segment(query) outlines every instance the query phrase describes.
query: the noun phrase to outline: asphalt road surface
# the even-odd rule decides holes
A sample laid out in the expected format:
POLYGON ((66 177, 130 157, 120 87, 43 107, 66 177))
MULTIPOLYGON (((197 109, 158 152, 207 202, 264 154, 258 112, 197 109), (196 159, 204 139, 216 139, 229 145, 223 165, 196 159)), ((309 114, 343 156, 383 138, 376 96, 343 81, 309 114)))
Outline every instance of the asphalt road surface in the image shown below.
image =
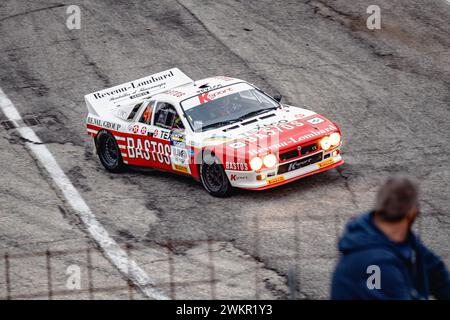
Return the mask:
MULTIPOLYGON (((249 1, 177 0, 157 1, 1 0, 0 5, 0 87, 51 153, 86 202, 98 221, 116 243, 129 251, 137 265, 151 278, 156 287, 170 298, 290 298, 287 273, 295 275, 297 298, 323 299, 328 297, 331 273, 337 257, 336 243, 347 219, 371 207, 377 187, 388 175, 403 173, 416 177, 421 183, 421 213, 415 228, 425 242, 450 264, 450 179, 448 146, 450 139, 450 3, 444 0, 371 0, 249 1), (282 93, 284 102, 312 109, 332 119, 343 129, 343 156, 346 162, 342 167, 263 192, 237 191, 232 198, 218 199, 210 196, 193 180, 159 172, 106 173, 95 155, 84 125, 86 113, 83 96, 88 93, 177 66, 194 79, 220 75, 242 78, 272 93, 282 93), (373 3, 381 7, 381 30, 368 30, 366 8, 373 3), (78 5, 81 10, 81 30, 69 30, 66 25, 68 5, 78 5)), ((0 112, 0 241, 0 298, 149 298, 139 290, 128 286, 127 277, 106 255, 45 170, 27 146, 27 141, 5 123, 6 116, 0 112), (79 266, 82 289, 68 290, 69 266, 79 266)))

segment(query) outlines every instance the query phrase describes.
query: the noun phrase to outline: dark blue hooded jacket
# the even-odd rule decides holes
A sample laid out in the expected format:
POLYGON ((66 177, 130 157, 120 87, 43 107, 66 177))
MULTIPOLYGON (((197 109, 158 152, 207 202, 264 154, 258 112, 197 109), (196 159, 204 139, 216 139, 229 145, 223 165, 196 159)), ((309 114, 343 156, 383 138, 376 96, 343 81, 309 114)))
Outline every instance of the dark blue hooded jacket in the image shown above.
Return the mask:
POLYGON ((331 299, 428 299, 430 295, 438 299, 450 299, 450 274, 441 259, 424 246, 411 231, 406 242, 401 244, 390 241, 372 222, 373 213, 366 213, 349 222, 343 235, 339 242, 339 248, 341 255, 335 270, 332 281, 331 299), (375 273, 371 269, 368 273, 367 268, 372 265, 377 265, 380 269, 381 289, 369 289, 367 282, 368 278, 375 273))

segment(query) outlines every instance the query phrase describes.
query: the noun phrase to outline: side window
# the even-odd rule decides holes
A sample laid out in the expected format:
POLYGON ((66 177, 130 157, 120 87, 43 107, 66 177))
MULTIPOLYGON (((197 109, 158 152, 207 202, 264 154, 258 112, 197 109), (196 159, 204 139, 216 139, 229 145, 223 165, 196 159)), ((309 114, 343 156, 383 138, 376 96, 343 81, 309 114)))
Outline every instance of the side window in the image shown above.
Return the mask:
POLYGON ((138 103, 140 104, 136 104, 133 108, 128 117, 128 120, 133 120, 136 114, 140 108, 142 104, 143 103, 138 103))
POLYGON ((139 121, 139 122, 151 125, 152 115, 155 108, 156 102, 154 101, 150 101, 143 112, 139 121))
POLYGON ((168 129, 184 129, 184 126, 182 122, 180 117, 176 111, 176 109, 170 104, 162 102, 157 104, 154 120, 154 125, 160 127, 168 129))

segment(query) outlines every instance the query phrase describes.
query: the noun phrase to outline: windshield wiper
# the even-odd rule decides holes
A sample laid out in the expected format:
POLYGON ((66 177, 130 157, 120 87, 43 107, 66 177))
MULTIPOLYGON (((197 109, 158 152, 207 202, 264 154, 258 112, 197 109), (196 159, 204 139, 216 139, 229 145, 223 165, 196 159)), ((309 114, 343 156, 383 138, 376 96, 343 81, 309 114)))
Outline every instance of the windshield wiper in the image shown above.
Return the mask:
POLYGON ((220 127, 242 121, 239 119, 232 119, 230 120, 222 121, 206 125, 201 128, 202 132, 204 129, 211 128, 220 127))
POLYGON ((240 121, 241 121, 247 118, 261 114, 268 112, 268 111, 277 109, 279 107, 269 107, 271 108, 267 108, 250 112, 236 119, 240 121))

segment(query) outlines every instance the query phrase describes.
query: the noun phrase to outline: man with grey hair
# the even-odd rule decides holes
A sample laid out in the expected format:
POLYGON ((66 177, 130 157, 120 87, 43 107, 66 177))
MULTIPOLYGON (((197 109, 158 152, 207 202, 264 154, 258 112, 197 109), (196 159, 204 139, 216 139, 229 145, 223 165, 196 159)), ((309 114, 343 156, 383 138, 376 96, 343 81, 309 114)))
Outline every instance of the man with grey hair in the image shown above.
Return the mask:
POLYGON ((417 185, 408 179, 396 177, 388 179, 380 189, 378 193, 374 210, 358 217, 349 222, 343 235, 339 242, 339 248, 341 255, 332 278, 331 298, 340 300, 347 299, 428 299, 430 295, 437 299, 450 299, 450 275, 443 261, 422 244, 412 231, 411 228, 419 212, 417 185))

